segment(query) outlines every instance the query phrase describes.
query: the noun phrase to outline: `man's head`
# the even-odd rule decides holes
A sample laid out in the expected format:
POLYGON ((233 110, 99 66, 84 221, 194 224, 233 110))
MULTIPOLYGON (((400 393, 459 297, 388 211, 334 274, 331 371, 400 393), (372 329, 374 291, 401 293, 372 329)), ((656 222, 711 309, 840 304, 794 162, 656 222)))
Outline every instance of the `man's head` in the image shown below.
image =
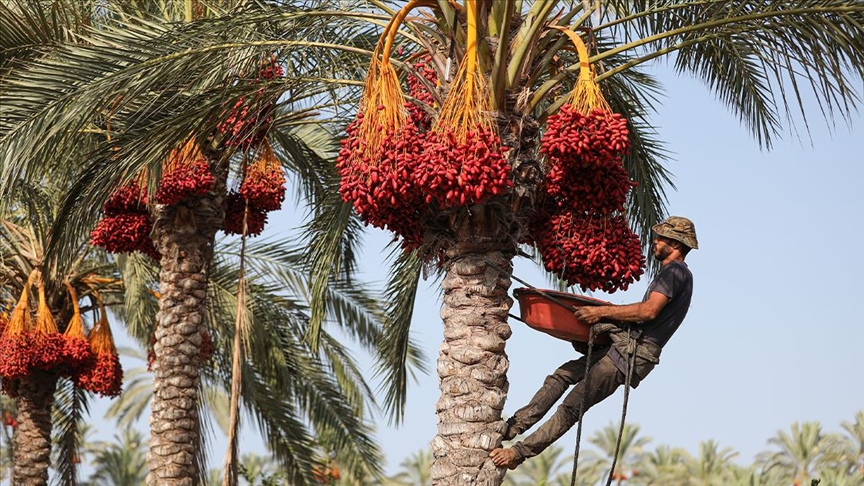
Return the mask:
POLYGON ((654 226, 652 229, 656 236, 654 253, 659 260, 663 261, 676 249, 681 252, 682 257, 686 255, 691 249, 698 249, 698 243, 694 224, 689 219, 678 216, 671 216, 664 221, 654 226))

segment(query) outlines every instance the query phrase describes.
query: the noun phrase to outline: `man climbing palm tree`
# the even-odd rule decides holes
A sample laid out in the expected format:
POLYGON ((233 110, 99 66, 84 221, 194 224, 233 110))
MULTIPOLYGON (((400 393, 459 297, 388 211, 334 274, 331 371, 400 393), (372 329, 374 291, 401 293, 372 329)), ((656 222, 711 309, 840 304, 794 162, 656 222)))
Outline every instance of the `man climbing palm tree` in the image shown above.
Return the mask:
POLYGON ((643 302, 626 305, 611 305, 579 308, 575 313, 577 318, 592 326, 601 320, 642 323, 628 334, 616 326, 604 323, 599 326, 603 332, 609 332, 613 344, 598 351, 600 358, 596 363, 588 363, 588 356, 567 362, 546 378, 543 386, 526 406, 520 409, 509 419, 503 436, 505 440, 512 439, 538 422, 571 384, 575 386, 552 417, 536 431, 509 448, 496 448, 489 455, 498 467, 515 468, 526 459, 536 456, 563 435, 577 422, 584 411, 611 395, 617 388, 626 383, 631 372, 628 362, 632 356, 632 374, 628 384, 636 387, 659 362, 660 351, 683 321, 689 308, 693 288, 692 275, 684 261, 689 250, 698 248, 694 224, 689 219, 673 216, 652 228, 655 234, 653 255, 660 261, 662 268, 659 274, 649 285, 643 302), (637 339, 633 357, 627 350, 632 338, 637 339))

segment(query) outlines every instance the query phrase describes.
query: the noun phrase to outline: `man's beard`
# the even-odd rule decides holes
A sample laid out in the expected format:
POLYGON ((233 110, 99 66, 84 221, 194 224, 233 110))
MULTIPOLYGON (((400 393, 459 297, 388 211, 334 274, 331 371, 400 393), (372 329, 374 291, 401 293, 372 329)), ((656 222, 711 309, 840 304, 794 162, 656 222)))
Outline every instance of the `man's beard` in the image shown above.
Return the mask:
POLYGON ((662 262, 664 260, 671 254, 671 250, 670 249, 666 247, 661 247, 663 248, 658 248, 654 253, 654 255, 657 260, 662 262))

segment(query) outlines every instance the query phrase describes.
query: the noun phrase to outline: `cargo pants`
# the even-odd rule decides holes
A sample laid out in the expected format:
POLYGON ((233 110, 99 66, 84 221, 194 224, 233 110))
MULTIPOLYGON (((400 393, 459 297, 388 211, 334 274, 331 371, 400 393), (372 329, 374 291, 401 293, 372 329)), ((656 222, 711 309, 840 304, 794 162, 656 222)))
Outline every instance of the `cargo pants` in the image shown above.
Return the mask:
MULTIPOLYGON (((549 420, 544 423, 534 432, 512 446, 517 455, 517 463, 539 454, 563 435, 578 421, 581 402, 585 395, 585 411, 614 393, 626 380, 625 370, 621 366, 623 357, 615 347, 606 347, 592 351, 592 361, 586 381, 585 369, 587 361, 585 356, 565 363, 545 379, 544 384, 527 405, 516 411, 512 417, 507 420, 508 428, 505 432, 505 439, 510 439, 524 432, 540 421, 570 386, 575 385, 549 420)), ((654 359, 644 359, 637 354, 630 386, 636 386, 651 371, 658 360, 654 359)))

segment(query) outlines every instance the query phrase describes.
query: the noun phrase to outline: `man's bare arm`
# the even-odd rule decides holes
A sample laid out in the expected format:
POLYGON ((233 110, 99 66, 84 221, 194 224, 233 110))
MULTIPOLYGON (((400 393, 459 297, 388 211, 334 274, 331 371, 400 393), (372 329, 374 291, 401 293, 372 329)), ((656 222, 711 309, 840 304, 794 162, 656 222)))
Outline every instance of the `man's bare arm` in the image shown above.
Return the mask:
POLYGON ((624 305, 613 305, 589 307, 580 307, 575 313, 577 318, 589 324, 593 324, 604 319, 629 322, 640 322, 654 319, 669 300, 666 296, 658 292, 652 292, 645 301, 624 305))

